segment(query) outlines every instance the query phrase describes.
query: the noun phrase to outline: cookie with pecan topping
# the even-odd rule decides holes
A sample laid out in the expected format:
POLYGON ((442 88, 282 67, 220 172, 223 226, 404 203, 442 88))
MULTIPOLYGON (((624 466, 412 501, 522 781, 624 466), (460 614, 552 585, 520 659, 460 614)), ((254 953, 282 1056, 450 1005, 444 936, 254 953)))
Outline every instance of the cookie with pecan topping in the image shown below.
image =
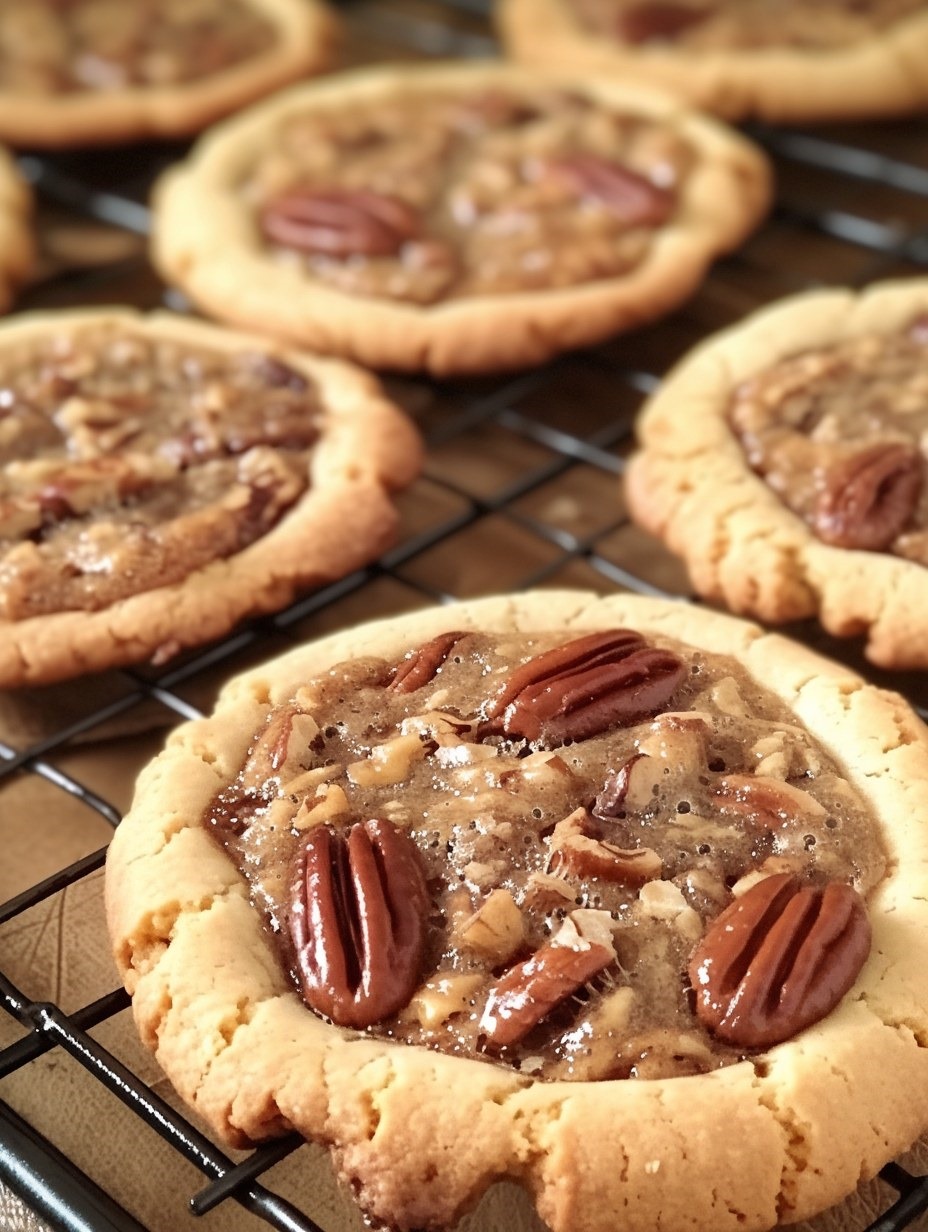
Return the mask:
POLYGON ((370 376, 344 364, 270 347, 264 341, 165 313, 144 317, 126 309, 29 315, 0 327, 0 684, 41 683, 153 656, 158 660, 222 634, 245 615, 280 609, 302 588, 342 576, 374 556, 389 541, 396 519, 390 496, 417 473, 421 451, 416 432, 370 376))
POLYGON ((0 140, 32 148, 60 148, 183 136, 199 132, 213 121, 295 80, 325 69, 331 62, 336 30, 335 18, 320 0, 67 0, 5 0, 0 9, 0 140))
POLYGON ((572 80, 491 64, 366 70, 291 91, 203 139, 186 162, 166 173, 155 194, 154 257, 164 274, 211 314, 379 367, 461 373, 529 364, 640 323, 672 308, 694 290, 714 256, 736 245, 760 218, 768 199, 768 172, 762 155, 743 139, 661 97, 606 82, 572 80))
POLYGON ((0 147, 0 313, 9 307, 16 289, 29 276, 34 258, 34 242, 29 221, 31 210, 31 194, 9 155, 0 147))
POLYGON ((554 1232, 613 1232, 617 1209, 630 1227, 723 1232, 804 1220, 839 1199, 927 1128, 928 1094, 926 936, 928 732, 903 702, 786 640, 706 610, 630 597, 541 592, 456 605, 369 625, 306 646, 231 681, 211 718, 181 727, 147 773, 109 851, 106 900, 111 936, 140 1030, 177 1088, 220 1133, 238 1144, 295 1128, 331 1146, 340 1174, 369 1216, 404 1229, 448 1227, 496 1179, 517 1179, 554 1232))
POLYGON ((613 73, 622 79, 669 89, 693 105, 732 120, 754 117, 777 122, 819 121, 901 115, 917 112, 928 103, 928 15, 921 0, 499 0, 498 19, 506 48, 515 59, 542 66, 553 64, 579 71, 613 73))
POLYGON ((776 623, 816 616, 835 636, 867 635, 866 654, 881 667, 928 668, 928 279, 878 285, 858 294, 842 291, 815 292, 781 302, 700 346, 667 378, 638 421, 642 449, 627 473, 628 506, 637 520, 685 558, 695 589, 737 611, 776 623))

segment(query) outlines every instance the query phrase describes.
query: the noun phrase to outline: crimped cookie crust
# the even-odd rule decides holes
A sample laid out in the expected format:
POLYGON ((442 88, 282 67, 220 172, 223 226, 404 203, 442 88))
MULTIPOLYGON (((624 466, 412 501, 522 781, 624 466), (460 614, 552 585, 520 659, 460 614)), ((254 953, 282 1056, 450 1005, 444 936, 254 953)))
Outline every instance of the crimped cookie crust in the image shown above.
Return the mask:
POLYGON ((760 217, 768 198, 768 174, 762 155, 740 138, 661 97, 616 85, 487 65, 364 71, 289 92, 205 138, 188 161, 165 176, 155 194, 154 258, 163 272, 213 315, 379 366, 448 374, 529 364, 655 317, 692 292, 713 256, 736 245, 760 217), (432 117, 421 142, 408 142, 408 114, 432 117))
MULTIPOLYGON (((865 521, 872 529, 877 511, 893 520, 896 500, 903 497, 902 519, 910 502, 896 485, 903 476, 898 465, 878 476, 846 461, 820 495, 799 498, 798 478, 792 481, 794 511, 753 469, 728 416, 750 397, 749 391, 782 363, 785 394, 794 380, 800 400, 816 365, 837 367, 836 385, 840 399, 842 375, 838 361, 842 349, 912 350, 911 365, 885 386, 874 405, 896 393, 902 411, 909 384, 917 386, 924 363, 917 325, 928 309, 928 282, 917 279, 879 285, 857 294, 847 291, 816 292, 784 301, 700 346, 676 368, 644 411, 638 427, 642 450, 632 461, 626 480, 633 516, 685 559, 696 589, 739 612, 777 623, 817 616, 828 631, 838 636, 865 635, 867 657, 884 667, 927 667, 924 612, 928 603, 928 572, 917 556, 918 527, 913 524, 905 534, 889 523, 882 538, 862 535, 865 521), (869 520, 862 505, 850 526, 851 506, 860 505, 863 479, 871 479, 869 520), (889 554, 894 540, 914 558, 889 554), (893 507, 886 501, 893 483, 893 507)), ((905 462, 913 506, 920 496, 914 484, 925 465, 917 443, 898 431, 908 418, 873 428, 883 461, 905 462)), ((867 437, 857 422, 848 449, 866 452, 867 437)), ((823 484, 821 469, 810 455, 809 483, 823 484)), ((825 441, 830 434, 827 418, 820 427, 825 441)), ((859 419, 866 421, 866 403, 861 403, 859 419)))
POLYGON ((116 310, 36 314, 8 323, 0 332, 0 365, 11 396, 0 485, 5 529, 0 570, 0 677, 6 685, 45 682, 147 657, 163 658, 224 632, 246 614, 279 609, 301 588, 342 575, 375 555, 389 540, 396 521, 389 494, 409 482, 418 469, 421 448, 412 426, 382 395, 374 379, 346 365, 284 352, 262 341, 176 316, 116 310))
POLYGON ((790 4, 758 4, 761 39, 736 7, 729 29, 724 11, 717 17, 712 9, 705 25, 683 21, 688 14, 708 11, 701 6, 685 3, 613 5, 586 0, 586 15, 573 0, 500 0, 498 19, 505 46, 512 57, 525 62, 607 73, 671 90, 693 105, 729 119, 755 117, 776 122, 863 118, 903 114, 918 110, 928 99, 928 14, 905 5, 876 22, 865 37, 868 12, 830 12, 830 6, 802 4, 797 18, 790 4), (591 13, 604 24, 615 9, 613 37, 590 21, 591 13))
POLYGON ((927 804, 928 735, 900 698, 867 686, 851 673, 757 627, 685 606, 619 596, 603 599, 568 591, 466 603, 367 626, 297 650, 228 684, 212 718, 182 727, 140 780, 134 805, 111 845, 107 883, 108 923, 140 1031, 178 1089, 215 1128, 233 1141, 255 1140, 292 1127, 331 1146, 339 1171, 369 1213, 401 1228, 441 1227, 470 1206, 490 1182, 509 1175, 527 1187, 551 1228, 607 1231, 620 1211, 630 1226, 675 1229, 762 1229, 808 1217, 847 1193, 924 1130, 928 1067, 925 1055, 926 842, 919 819, 927 804), (709 1075, 641 1081, 543 1082, 487 1064, 382 1040, 329 1025, 299 1001, 239 873, 203 825, 211 801, 232 783, 269 708, 292 700, 300 685, 341 660, 374 655, 397 661, 436 635, 468 630, 515 634, 543 629, 570 638, 617 627, 733 658, 812 732, 875 813, 888 859, 887 873, 869 899, 873 947, 857 981, 835 1010, 794 1039, 709 1075))

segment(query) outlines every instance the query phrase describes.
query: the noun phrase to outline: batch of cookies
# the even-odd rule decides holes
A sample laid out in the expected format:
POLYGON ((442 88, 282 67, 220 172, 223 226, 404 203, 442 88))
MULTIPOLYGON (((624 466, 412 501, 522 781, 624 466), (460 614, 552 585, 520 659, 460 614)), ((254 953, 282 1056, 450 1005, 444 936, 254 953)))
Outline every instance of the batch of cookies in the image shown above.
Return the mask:
MULTIPOLYGON (((344 630, 231 679, 211 717, 182 725, 146 771, 109 851, 108 928, 140 1033, 181 1095, 224 1141, 241 1147, 295 1129, 330 1148, 339 1176, 367 1219, 396 1230, 451 1228, 497 1180, 516 1180, 552 1232, 757 1232, 811 1218, 844 1198, 928 1128, 928 731, 905 702, 796 643, 706 605, 556 591, 495 596, 344 630)), ((11 315, 0 328, 0 684, 37 686, 124 664, 167 661, 378 557, 397 532, 393 496, 416 478, 424 455, 419 435, 370 370, 453 378, 524 369, 670 314, 761 223, 774 189, 765 155, 728 123, 757 117, 769 123, 908 116, 928 107, 928 4, 914 0, 498 0, 504 61, 338 70, 339 21, 316 0, 1 0, 0 139, 12 148, 53 149, 202 134, 154 188, 151 254, 156 270, 206 318, 117 308, 11 315)), ((625 496, 634 518, 683 558, 701 598, 772 625, 816 616, 831 634, 862 637, 876 666, 928 669, 928 279, 817 292, 772 307, 702 344, 667 376, 641 413, 625 496)), ((11 309, 34 264, 30 192, 0 152, 0 308, 11 309)))

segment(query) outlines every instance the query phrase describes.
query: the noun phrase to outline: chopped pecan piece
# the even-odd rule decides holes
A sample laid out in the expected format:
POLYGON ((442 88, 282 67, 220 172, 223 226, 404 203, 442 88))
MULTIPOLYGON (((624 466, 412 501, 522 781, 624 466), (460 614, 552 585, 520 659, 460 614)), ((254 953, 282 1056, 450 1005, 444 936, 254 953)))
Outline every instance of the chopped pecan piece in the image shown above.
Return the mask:
POLYGON ((488 1049, 495 1051, 519 1042, 558 1005, 614 960, 613 948, 595 941, 584 943, 584 948, 575 949, 554 939, 544 944, 528 959, 510 968, 491 989, 480 1022, 480 1029, 486 1036, 488 1049))
POLYGON ((641 812, 654 798, 654 787, 659 782, 660 768, 647 754, 635 754, 617 770, 610 771, 602 789, 597 795, 591 810, 594 817, 605 819, 620 818, 629 809, 641 812))
POLYGON ((466 634, 460 630, 437 635, 414 651, 410 651, 396 667, 392 679, 387 687, 394 692, 405 693, 413 692, 431 681, 447 658, 451 650, 466 634))
POLYGON ((923 465, 920 453, 908 445, 895 443, 876 445, 840 462, 828 472, 814 512, 814 527, 817 534, 826 543, 845 548, 880 551, 887 548, 902 531, 914 513, 923 486, 923 465))
POLYGON ((696 1014, 705 1027, 727 1042, 743 1048, 765 1048, 790 1038, 827 1015, 852 986, 870 951, 871 931, 864 899, 848 884, 831 883, 824 887, 802 886, 792 875, 778 874, 756 884, 718 916, 694 952, 688 974, 696 993, 696 1014))
POLYGON ((659 226, 668 218, 674 207, 674 195, 645 177, 620 163, 585 152, 578 152, 551 160, 548 164, 548 171, 567 183, 582 196, 599 202, 624 223, 630 226, 659 226))
POLYGON ((609 881, 630 886, 641 885, 661 875, 662 865, 660 856, 650 848, 624 849, 602 840, 592 819, 584 809, 579 809, 556 825, 550 840, 551 855, 550 871, 560 875, 573 875, 585 880, 596 877, 609 881))
POLYGON ((666 0, 655 2, 636 4, 622 12, 617 19, 616 34, 627 42, 636 44, 656 40, 669 40, 692 26, 704 21, 709 14, 708 10, 666 0))
POLYGON ((670 699, 687 672, 681 661, 673 653, 649 646, 639 634, 625 629, 585 636, 531 659, 514 672, 501 691, 484 706, 487 733, 501 730, 505 735, 550 745, 585 739, 615 726, 631 723, 662 708, 670 699))
POLYGON ((302 994, 308 1005, 342 1027, 365 1028, 406 1006, 418 983, 424 949, 429 898, 415 843, 386 820, 372 819, 338 831, 327 824, 311 831, 300 854, 292 890, 289 924, 302 994))
POLYGON ((399 198, 365 190, 318 189, 307 186, 297 186, 266 203, 260 211, 260 226, 265 236, 272 241, 301 252, 342 258, 354 255, 385 256, 397 253, 406 242, 420 233, 420 220, 417 210, 399 198))
POLYGON ((722 777, 715 788, 715 795, 723 812, 736 812, 757 829, 778 829, 792 822, 800 823, 823 817, 826 811, 819 801, 803 790, 781 780, 764 776, 735 774, 722 777))

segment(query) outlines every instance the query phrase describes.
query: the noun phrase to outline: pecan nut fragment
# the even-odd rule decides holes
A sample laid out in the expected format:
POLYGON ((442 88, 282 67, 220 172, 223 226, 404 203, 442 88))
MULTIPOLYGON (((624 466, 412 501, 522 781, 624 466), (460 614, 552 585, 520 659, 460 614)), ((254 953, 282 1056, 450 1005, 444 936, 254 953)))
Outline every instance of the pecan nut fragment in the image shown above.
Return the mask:
POLYGON ((823 887, 803 886, 790 874, 777 874, 758 882, 718 916, 696 949, 689 965, 689 976, 696 993, 696 1014, 705 1027, 726 1042, 742 1048, 765 1048, 790 1038, 829 1013, 853 984, 870 951, 871 931, 864 900, 851 886, 836 882, 823 887))
POLYGON ((397 253, 405 242, 420 233, 419 213, 402 199, 366 190, 353 191, 337 189, 322 190, 297 186, 265 203, 258 217, 263 234, 273 242, 304 253, 343 257, 354 255, 387 256, 397 253))
POLYGON ((918 451, 905 444, 895 443, 874 446, 844 460, 829 470, 814 510, 813 525, 818 536, 826 543, 843 548, 879 551, 888 548, 910 520, 920 497, 923 483, 922 459, 918 451))
POLYGON ((667 704, 687 672, 682 662, 671 652, 649 646, 639 634, 628 629, 587 635, 533 658, 514 672, 501 691, 484 706, 487 733, 501 731, 507 736, 550 745, 585 739, 618 725, 631 723, 658 711, 667 704))
POLYGON ((723 812, 733 812, 741 816, 751 828, 758 831, 786 828, 825 817, 826 810, 820 802, 807 792, 786 782, 759 775, 734 774, 721 777, 713 793, 723 812))
POLYGON ((662 862, 660 856, 650 848, 624 849, 604 840, 594 821, 584 809, 579 809, 556 825, 550 839, 550 871, 556 875, 577 877, 585 881, 591 877, 629 886, 638 886, 661 876, 662 862))
POLYGON ((414 841, 386 820, 372 819, 339 831, 326 824, 311 831, 300 855, 292 888, 289 923, 301 993, 309 1006, 338 1025, 363 1029, 389 1016, 407 1004, 418 983, 425 944, 429 897, 414 841))
POLYGON ((616 217, 629 226, 659 226, 668 218, 674 207, 674 195, 623 164, 584 152, 577 152, 551 161, 547 166, 550 172, 569 183, 580 195, 600 202, 616 217))
POLYGON ((575 949, 547 941, 528 959, 510 968, 491 989, 478 1027, 486 1037, 488 1049, 495 1051, 519 1042, 558 1005, 614 960, 614 952, 606 946, 592 942, 586 949, 575 949))
POLYGON ((709 11, 669 0, 654 2, 648 2, 631 6, 617 18, 617 34, 627 42, 636 44, 656 40, 668 40, 706 19, 709 11))
POLYGON ((459 630, 438 635, 415 650, 407 654, 394 670, 394 675, 387 688, 392 691, 400 693, 410 693, 420 688, 433 679, 437 671, 444 663, 455 644, 467 635, 459 630))

